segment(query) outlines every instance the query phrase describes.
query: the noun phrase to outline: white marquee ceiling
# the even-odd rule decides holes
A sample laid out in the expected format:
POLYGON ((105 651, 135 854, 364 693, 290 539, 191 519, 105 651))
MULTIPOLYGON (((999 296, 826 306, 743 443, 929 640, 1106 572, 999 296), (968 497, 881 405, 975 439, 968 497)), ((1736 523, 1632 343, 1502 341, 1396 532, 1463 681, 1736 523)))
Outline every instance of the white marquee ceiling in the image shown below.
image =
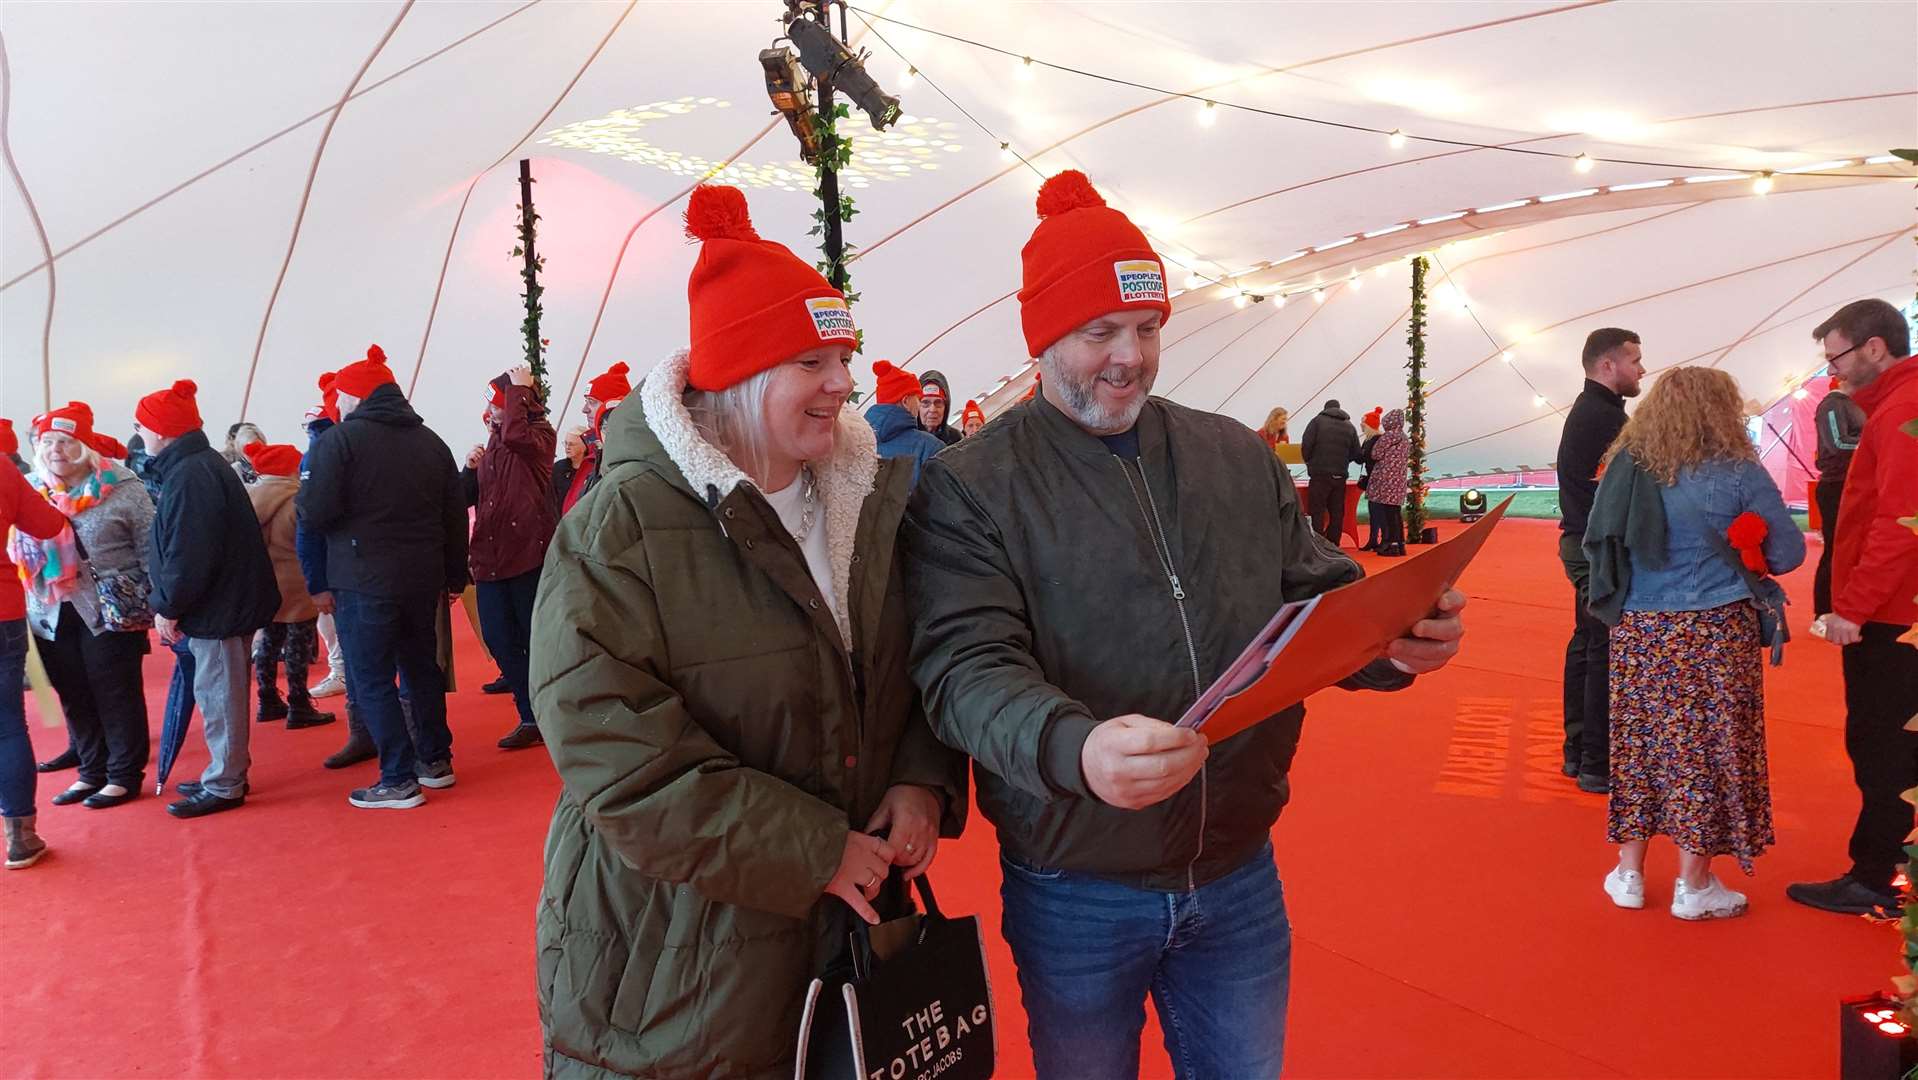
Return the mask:
MULTIPOLYGON (((1433 469, 1457 473, 1550 462, 1558 431, 1551 412, 1577 392, 1577 343, 1600 324, 1638 328, 1653 363, 1719 362, 1767 400, 1813 364, 1809 327, 1846 299, 1911 297, 1914 217, 1909 168, 1886 164, 1828 168, 1757 197, 1748 180, 1580 198, 1456 219, 1282 263, 1294 253, 1368 231, 1530 197, 1733 170, 1785 170, 1918 144, 1918 7, 1908 3, 1034 3, 865 0, 872 73, 903 99, 909 119, 881 139, 858 118, 854 285, 869 355, 945 370, 962 396, 979 396, 1025 361, 1012 300, 1039 174, 1082 167, 1113 203, 1148 225, 1169 261, 1263 294, 1330 284, 1326 299, 1232 305, 1229 290, 1204 283, 1178 300, 1158 391, 1256 423, 1273 404, 1301 412, 1332 396, 1357 410, 1403 400, 1405 251, 1439 250, 1431 339, 1433 469), (1206 126, 1198 103, 1046 66, 1051 63, 1220 101, 1206 126), (1550 152, 1549 156, 1422 142, 1419 136, 1550 152), (1360 131, 1251 112, 1236 105, 1374 129, 1360 131), (1580 152, 1602 160, 1583 174, 1567 158, 1580 152), (1416 136, 1396 149, 1380 131, 1416 136)), ((677 200, 704 171, 733 158, 762 232, 811 257, 809 176, 783 123, 772 129, 755 54, 776 35, 779 3, 537 3, 7 4, 0 12, 9 79, 6 141, 57 257, 51 276, 18 183, 0 184, 0 412, 22 420, 42 408, 44 352, 54 400, 88 399, 108 429, 125 433, 136 397, 181 375, 197 379, 210 425, 247 416, 289 439, 318 374, 381 342, 431 422, 456 446, 477 438, 480 386, 519 356, 514 159, 533 157, 556 388, 624 359, 640 371, 685 340, 684 282, 695 251, 679 236, 677 200)))

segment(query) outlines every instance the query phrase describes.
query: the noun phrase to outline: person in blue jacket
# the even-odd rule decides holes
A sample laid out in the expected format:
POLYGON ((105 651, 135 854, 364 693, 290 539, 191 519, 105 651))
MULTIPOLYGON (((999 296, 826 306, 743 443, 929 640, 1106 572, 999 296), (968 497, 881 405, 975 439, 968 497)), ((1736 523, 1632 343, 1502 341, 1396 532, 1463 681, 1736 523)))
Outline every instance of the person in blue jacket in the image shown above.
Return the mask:
POLYGON ((919 426, 920 383, 917 377, 882 359, 872 366, 877 382, 872 404, 864 416, 876 433, 878 454, 882 458, 911 458, 913 462, 913 482, 916 486, 921 467, 945 446, 940 439, 919 426))

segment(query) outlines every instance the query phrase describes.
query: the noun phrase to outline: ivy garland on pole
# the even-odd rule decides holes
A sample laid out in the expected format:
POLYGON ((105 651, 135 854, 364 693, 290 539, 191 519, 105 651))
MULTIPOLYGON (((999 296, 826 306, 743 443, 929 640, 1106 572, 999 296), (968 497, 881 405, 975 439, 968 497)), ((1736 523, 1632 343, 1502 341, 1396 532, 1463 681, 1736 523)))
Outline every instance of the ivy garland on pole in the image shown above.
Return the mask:
POLYGON ((517 208, 520 212, 519 243, 510 253, 511 257, 522 259, 521 274, 525 290, 522 295, 526 310, 522 325, 524 360, 531 370, 538 399, 543 402, 548 400, 549 393, 543 349, 549 342, 540 336, 543 288, 538 282, 538 274, 544 264, 544 259, 536 254, 535 248, 537 213, 533 207, 531 187, 530 160, 521 159, 520 166, 521 201, 517 208))
MULTIPOLYGON (((849 255, 857 246, 841 238, 838 252, 834 252, 830 239, 826 203, 828 174, 836 175, 850 164, 852 153, 852 140, 841 138, 837 122, 850 117, 849 105, 837 103, 817 117, 817 125, 821 140, 821 150, 814 162, 815 184, 813 195, 822 203, 812 214, 814 223, 809 235, 820 237, 821 251, 827 257, 815 263, 816 268, 832 283, 844 293, 849 307, 860 299, 860 294, 852 291, 849 271, 847 265, 849 255)), ((841 228, 858 213, 853 198, 834 183, 833 190, 837 196, 838 224, 841 228)), ((856 329, 855 354, 863 351, 864 329, 856 329)), ((864 394, 855 387, 848 399, 856 405, 864 394)))
POLYGON ((1412 259, 1411 298, 1408 338, 1410 356, 1407 363, 1408 467, 1407 503, 1404 515, 1408 542, 1421 543, 1426 525, 1425 506, 1425 382, 1423 371, 1425 354, 1427 257, 1420 255, 1412 259))

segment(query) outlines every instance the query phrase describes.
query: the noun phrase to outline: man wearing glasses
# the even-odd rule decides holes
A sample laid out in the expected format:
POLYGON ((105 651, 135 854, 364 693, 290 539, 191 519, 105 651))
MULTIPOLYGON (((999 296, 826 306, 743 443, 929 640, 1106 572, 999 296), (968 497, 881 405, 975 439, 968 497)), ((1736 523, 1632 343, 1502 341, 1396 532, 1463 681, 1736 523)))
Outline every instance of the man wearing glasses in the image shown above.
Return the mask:
POLYGON ((1873 298, 1847 304, 1812 331, 1834 373, 1840 377, 1867 418, 1851 462, 1840 507, 1833 564, 1832 613, 1825 618, 1825 638, 1843 648, 1846 712, 1845 743, 1862 801, 1849 846, 1852 869, 1832 881, 1789 885, 1787 895, 1800 903, 1838 913, 1863 914, 1899 905, 1892 884, 1914 816, 1899 794, 1918 783, 1918 735, 1904 726, 1918 713, 1918 648, 1908 643, 1918 616, 1918 534, 1899 520, 1918 516, 1918 363, 1910 355, 1908 323, 1893 305, 1873 298))

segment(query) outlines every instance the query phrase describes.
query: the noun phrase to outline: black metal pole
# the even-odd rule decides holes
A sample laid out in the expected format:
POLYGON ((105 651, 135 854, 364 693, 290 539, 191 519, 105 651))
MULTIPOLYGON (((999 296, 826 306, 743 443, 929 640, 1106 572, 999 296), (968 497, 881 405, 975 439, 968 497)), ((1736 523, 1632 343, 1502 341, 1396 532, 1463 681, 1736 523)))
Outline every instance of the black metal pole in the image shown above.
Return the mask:
MULTIPOLYGON (((828 77, 820 77, 817 98, 818 114, 826 130, 833 133, 822 147, 825 163, 821 171, 820 191, 824 213, 824 249, 829 270, 828 279, 834 287, 843 291, 846 285, 838 177, 835 165, 839 137, 834 120, 834 96, 832 84, 828 77)), ((831 4, 828 0, 815 9, 816 20, 827 29, 828 33, 832 33, 831 4)), ((840 38, 845 40, 843 29, 840 38)))

